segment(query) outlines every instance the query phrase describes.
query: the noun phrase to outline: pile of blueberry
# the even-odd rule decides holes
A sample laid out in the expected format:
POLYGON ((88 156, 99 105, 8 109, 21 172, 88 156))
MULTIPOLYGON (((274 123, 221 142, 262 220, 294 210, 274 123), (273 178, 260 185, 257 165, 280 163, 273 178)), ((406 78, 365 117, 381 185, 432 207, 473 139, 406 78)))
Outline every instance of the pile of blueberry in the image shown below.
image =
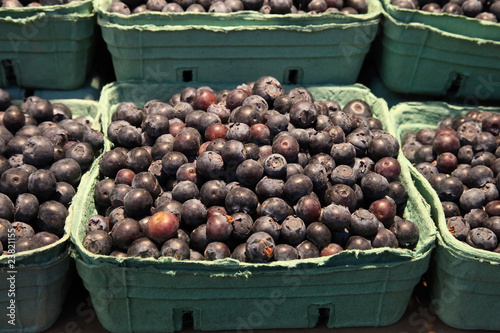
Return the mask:
POLYGON ((485 111, 471 110, 464 116, 453 118, 446 118, 439 123, 437 130, 429 129, 422 129, 416 133, 412 132, 405 134, 402 141, 404 154, 415 165, 417 169, 429 182, 436 191, 441 201, 445 216, 448 229, 458 240, 463 241, 473 247, 500 253, 500 247, 498 241, 500 234, 500 198, 498 189, 500 168, 500 149, 499 145, 500 121, 500 114, 485 111))
POLYGON ((125 102, 118 105, 106 133, 116 147, 105 153, 100 162, 100 171, 103 177, 96 185, 94 195, 95 203, 100 214, 90 217, 83 242, 84 247, 93 253, 124 257, 154 257, 167 256, 179 259, 211 260, 229 257, 245 262, 263 262, 309 258, 331 255, 346 249, 369 249, 381 247, 413 248, 420 237, 418 227, 412 222, 397 216, 404 210, 408 195, 399 178, 401 168, 397 159, 399 144, 393 136, 383 131, 380 121, 373 117, 371 107, 363 100, 353 100, 342 107, 334 101, 317 102, 306 88, 295 88, 286 93, 276 78, 265 76, 252 83, 216 93, 208 87, 187 88, 172 97, 169 103, 150 99, 141 110, 133 103, 125 102))
POLYGON ((82 174, 92 163, 96 154, 103 148, 104 136, 101 132, 91 129, 89 121, 82 117, 72 118, 72 111, 63 103, 53 103, 35 96, 27 98, 20 107, 11 104, 10 95, 0 88, 0 173, 0 253, 8 248, 13 249, 11 235, 15 234, 15 253, 31 250, 54 243, 64 234, 64 227, 69 207, 82 174))
POLYGON ((242 11, 256 11, 266 14, 284 14, 295 13, 302 14, 304 13, 317 14, 333 12, 340 12, 346 14, 363 14, 368 12, 368 5, 366 0, 258 0, 175 0, 171 1, 163 0, 113 0, 107 11, 127 15, 153 11, 162 12, 197 12, 228 13, 242 11))
POLYGON ((439 1, 427 0, 392 0, 390 4, 406 9, 418 9, 424 11, 436 13, 444 13, 456 15, 460 15, 493 22, 500 22, 500 0, 443 0, 439 1))
POLYGON ((1 7, 7 8, 26 7, 38 7, 43 6, 62 5, 75 1, 83 1, 81 0, 42 0, 38 1, 28 0, 2 0, 1 4, 0 2, 1 7))

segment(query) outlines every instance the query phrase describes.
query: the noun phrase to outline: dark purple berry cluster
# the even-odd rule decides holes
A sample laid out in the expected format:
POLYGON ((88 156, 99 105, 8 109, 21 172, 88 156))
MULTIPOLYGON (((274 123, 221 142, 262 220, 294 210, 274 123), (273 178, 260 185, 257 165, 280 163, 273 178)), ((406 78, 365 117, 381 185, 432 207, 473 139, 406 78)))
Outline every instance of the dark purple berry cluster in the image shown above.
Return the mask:
POLYGON ((500 234, 500 199, 498 190, 500 166, 500 149, 499 145, 500 121, 500 114, 484 111, 472 110, 463 116, 454 118, 447 118, 441 121, 436 130, 427 128, 405 134, 403 138, 403 151, 406 157, 415 165, 417 169, 429 182, 436 191, 441 201, 449 230, 458 240, 463 241, 476 248, 500 252, 498 241, 500 234))
POLYGON ((257 11, 264 14, 301 14, 305 13, 316 14, 336 12, 347 14, 365 14, 368 10, 368 4, 366 0, 258 0, 175 0, 171 1, 163 0, 114 0, 108 8, 109 12, 124 14, 124 15, 137 14, 145 12, 192 12, 227 13, 243 11, 257 11))
POLYGON ((435 13, 445 13, 455 15, 461 15, 487 21, 495 22, 495 23, 500 21, 500 1, 496 0, 442 0, 438 1, 428 0, 392 0, 391 4, 404 9, 418 9, 424 11, 435 13))
POLYGON ((83 117, 72 118, 72 110, 62 103, 54 103, 36 96, 28 97, 20 107, 12 105, 9 94, 0 88, 0 244, 0 251, 14 248, 8 238, 15 231, 15 253, 37 248, 54 243, 64 234, 64 228, 68 210, 83 172, 89 168, 97 153, 103 148, 104 136, 101 132, 91 129, 91 124, 83 117))
POLYGON ((141 108, 126 101, 117 106, 106 134, 116 147, 104 154, 100 164, 101 179, 95 187, 95 203, 100 214, 89 219, 83 245, 92 253, 131 257, 173 257, 178 259, 211 260, 229 257, 245 262, 257 263, 328 256, 347 249, 369 249, 383 247, 413 248, 420 237, 418 227, 412 222, 400 217, 405 207, 408 195, 399 178, 401 167, 397 159, 399 144, 393 136, 383 131, 381 122, 373 117, 371 106, 356 98, 342 107, 335 101, 316 101, 306 88, 295 88, 286 92, 276 78, 265 76, 252 83, 240 85, 234 89, 216 92, 208 87, 186 88, 166 102, 151 99, 141 108))
POLYGON ((42 0, 38 1, 34 0, 2 0, 0 4, 0 7, 6 8, 29 7, 54 6, 52 5, 62 5, 76 1, 83 1, 81 0, 42 0))

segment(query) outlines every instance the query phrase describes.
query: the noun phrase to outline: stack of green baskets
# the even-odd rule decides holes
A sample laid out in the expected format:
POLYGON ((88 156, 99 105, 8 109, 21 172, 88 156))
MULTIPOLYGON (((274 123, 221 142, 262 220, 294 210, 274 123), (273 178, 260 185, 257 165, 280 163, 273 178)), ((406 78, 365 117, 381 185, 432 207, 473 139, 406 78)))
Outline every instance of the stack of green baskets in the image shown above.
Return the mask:
MULTIPOLYGON (((99 170, 96 166, 91 172, 95 178, 84 190, 73 215, 71 236, 76 250, 73 254, 79 274, 89 292, 99 320, 106 329, 115 332, 171 332, 181 330, 184 316, 192 317, 195 330, 247 330, 267 328, 308 328, 316 326, 321 312, 328 314, 327 327, 378 326, 388 325, 398 321, 404 313, 413 289, 427 269, 434 246, 436 230, 424 201, 413 185, 405 158, 400 160, 402 167, 402 181, 408 190, 410 198, 404 216, 417 223, 420 229, 420 238, 415 250, 383 248, 365 251, 348 250, 329 257, 263 264, 242 263, 229 258, 215 261, 179 261, 172 258, 120 258, 91 254, 82 245, 88 218, 97 212, 93 202, 93 190, 98 181, 99 170)), ((150 99, 157 98, 165 100, 186 87, 181 85, 116 83, 105 87, 101 96, 100 107, 104 111, 103 129, 110 123, 112 112, 121 101, 134 102, 140 108, 150 99)), ((333 99, 344 105, 350 100, 359 98, 368 102, 379 119, 390 126, 387 104, 374 96, 362 85, 344 87, 309 87, 317 100, 333 99)), ((215 90, 229 88, 219 85, 211 85, 215 90)))
POLYGON ((381 10, 381 5, 378 0, 368 0, 368 13, 359 15, 346 15, 341 13, 269 15, 253 11, 246 11, 226 14, 206 13, 172 13, 150 12, 126 16, 106 11, 112 0, 95 0, 95 6, 104 39, 112 56, 117 81, 136 80, 158 82, 186 82, 191 81, 221 83, 244 82, 266 75, 272 76, 287 84, 352 84, 356 81, 364 59, 377 32, 381 10))
MULTIPOLYGON (((92 182, 90 171, 82 176, 78 190, 69 209, 69 215, 66 220, 64 236, 55 243, 35 250, 22 252, 12 257, 5 254, 0 257, 0 307, 4 310, 4 317, 0 322, 0 331, 16 333, 23 332, 41 332, 53 325, 60 313, 69 287, 71 283, 73 270, 69 252, 71 223, 80 210, 76 206, 83 194, 83 188, 92 182), (14 298, 16 308, 12 311, 15 315, 14 325, 8 322, 13 318, 5 315, 12 313, 8 308, 14 298), (12 275, 14 280, 8 280, 12 275)), ((74 117, 83 116, 92 121, 95 129, 100 129, 100 114, 97 102, 80 100, 53 100, 50 102, 62 102, 70 108, 74 117)), ((14 103, 20 104, 20 100, 14 103)))
POLYGON ((418 10, 402 9, 390 4, 390 0, 383 0, 382 34, 377 44, 377 66, 381 79, 390 90, 401 93, 436 95, 464 98, 467 105, 480 105, 482 101, 489 99, 494 100, 500 99, 500 36, 500 24, 457 15, 431 13, 418 10))
MULTIPOLYGON (((431 265, 431 275, 432 279, 430 283, 432 302, 440 319, 450 326, 463 329, 471 329, 500 330, 500 322, 497 317, 500 312, 500 254, 488 251, 476 249, 456 239, 447 229, 445 216, 438 196, 429 183, 414 167, 410 167, 411 173, 417 188, 429 204, 439 232, 437 236, 438 243, 434 261, 431 265)), ((439 102, 427 103, 401 103, 391 109, 391 115, 397 129, 394 133, 400 139, 406 132, 415 132, 423 128, 436 128, 439 121, 446 117, 455 117, 467 113, 472 108, 458 107, 439 102)), ((500 112, 500 108, 479 108, 494 112, 500 112)))
POLYGON ((92 62, 93 46, 95 27, 95 15, 91 0, 83 0, 61 5, 13 8, 0 8, 0 87, 7 87, 12 84, 24 87, 46 89, 61 89, 68 90, 80 87, 84 82, 92 62))

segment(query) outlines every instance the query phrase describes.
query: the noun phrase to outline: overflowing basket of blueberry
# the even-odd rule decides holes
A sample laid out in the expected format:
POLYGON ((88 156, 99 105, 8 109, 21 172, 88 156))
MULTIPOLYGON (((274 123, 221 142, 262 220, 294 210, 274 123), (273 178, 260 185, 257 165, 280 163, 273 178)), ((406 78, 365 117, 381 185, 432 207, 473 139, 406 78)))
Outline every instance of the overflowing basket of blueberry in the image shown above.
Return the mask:
POLYGON ((104 135, 100 131, 99 110, 96 102, 76 100, 47 100, 33 96, 23 101, 11 101, 9 94, 0 89, 1 124, 0 129, 0 250, 0 273, 11 278, 0 281, 0 304, 8 310, 8 319, 0 324, 1 329, 10 332, 39 332, 52 325, 60 313, 71 278, 69 247, 70 222, 73 211, 72 202, 78 197, 77 192, 80 181, 88 182, 88 170, 91 163, 103 150, 104 135))
POLYGON ((437 102, 429 103, 412 103, 397 104, 391 111, 402 145, 403 154, 413 163, 411 171, 416 186, 429 204, 438 229, 436 253, 429 274, 432 299, 438 301, 447 299, 446 306, 441 306, 435 310, 442 321, 451 326, 463 329, 481 329, 496 330, 500 329, 498 322, 494 319, 499 310, 500 284, 497 278, 500 271, 500 248, 498 242, 500 232, 498 221, 498 153, 497 144, 499 116, 498 108, 490 107, 460 107, 437 102), (451 294, 455 295, 451 298, 445 298, 451 294), (483 304, 490 304, 486 308, 483 304))
MULTIPOLYGON (((287 91, 276 78, 266 76, 248 84, 222 88, 116 83, 105 88, 100 106, 110 111, 103 121, 111 146, 100 159, 93 190, 87 193, 88 204, 73 226, 72 236, 76 246, 75 258, 80 275, 91 295, 101 322, 110 330, 131 329, 136 323, 118 323, 112 320, 114 311, 124 311, 134 317, 145 308, 168 302, 166 311, 173 311, 162 323, 170 331, 178 330, 182 317, 180 308, 190 308, 198 329, 236 329, 234 320, 207 320, 211 312, 226 319, 242 306, 238 293, 257 286, 268 271, 268 286, 289 294, 282 282, 283 274, 312 278, 303 282, 296 295, 306 303, 315 304, 307 290, 310 283, 331 284, 324 274, 336 274, 346 289, 331 290, 321 298, 331 306, 336 302, 347 302, 354 306, 361 296, 353 290, 349 300, 337 293, 356 287, 347 281, 368 278, 371 297, 379 297, 376 284, 400 281, 394 292, 404 303, 427 266, 435 232, 426 207, 411 184, 406 164, 400 164, 398 140, 383 130, 383 123, 389 123, 386 104, 372 95, 363 86, 294 88, 287 91), (227 282, 234 286, 232 301, 214 310, 212 305, 224 296, 208 291, 196 305, 181 296, 188 291, 188 281, 218 288, 227 282), (138 284, 144 274, 153 274, 156 278, 143 287, 138 284), (121 297, 127 297, 128 304, 112 306, 121 297), (170 297, 172 284, 178 285, 177 294, 170 297), (114 291, 102 296, 102 288, 114 291)), ((380 324, 397 320, 404 308, 374 311, 361 321, 339 309, 339 319, 329 326, 380 324)), ((292 327, 308 327, 307 306, 291 301, 290 312, 297 314, 292 327)), ((268 320, 259 327, 284 327, 289 324, 268 320)), ((257 291, 252 297, 259 300, 270 296, 257 291)), ((145 331, 157 329, 153 324, 145 331)))

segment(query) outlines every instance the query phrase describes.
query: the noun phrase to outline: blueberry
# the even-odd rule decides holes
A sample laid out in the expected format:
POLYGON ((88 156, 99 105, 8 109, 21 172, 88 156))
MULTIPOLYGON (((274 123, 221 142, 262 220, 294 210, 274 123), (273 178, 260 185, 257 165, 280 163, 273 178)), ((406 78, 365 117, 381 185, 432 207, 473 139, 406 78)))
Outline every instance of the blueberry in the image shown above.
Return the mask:
POLYGON ((24 105, 26 108, 26 112, 31 116, 36 119, 38 123, 52 120, 54 115, 53 108, 52 104, 47 100, 36 97, 30 101, 26 101, 24 105))
POLYGON ((498 238, 496 234, 488 228, 482 227, 471 229, 468 233, 466 237, 466 243, 475 248, 483 249, 493 251, 498 245, 498 238))
POLYGON ((331 233, 328 227, 324 224, 320 222, 312 222, 306 229, 306 238, 312 243, 319 249, 322 249, 328 245, 331 241, 331 233))
POLYGON ((94 230, 102 230, 108 232, 110 231, 109 219, 101 215, 94 215, 89 218, 86 228, 86 232, 87 234, 94 230))
POLYGON ((257 219, 253 225, 253 231, 254 233, 259 232, 265 232, 273 237, 274 241, 277 242, 279 238, 280 234, 281 228, 280 224, 275 221, 272 217, 268 216, 262 216, 257 219))
POLYGON ((116 223, 112 228, 110 234, 112 236, 113 242, 119 249, 127 250, 132 243, 137 239, 143 235, 141 226, 138 221, 132 218, 125 218, 125 219, 116 223))
POLYGON ((357 204, 357 200, 356 195, 354 191, 350 186, 343 184, 335 184, 325 192, 325 201, 327 205, 333 204, 345 206, 350 210, 354 210, 357 204))
POLYGON ((280 239, 284 242, 290 245, 297 245, 305 239, 306 235, 306 228, 305 224, 302 219, 294 216, 289 216, 281 223, 281 230, 280 239))
POLYGON ((139 129, 133 126, 129 125, 124 125, 126 126, 121 127, 116 134, 117 138, 117 143, 121 146, 130 149, 135 147, 139 147, 141 144, 141 133, 139 129))
POLYGON ((373 112, 371 108, 365 101, 358 99, 354 99, 347 103, 342 110, 344 112, 347 114, 355 114, 364 117, 371 117, 373 112))
POLYGON ((150 193, 146 190, 141 188, 132 188, 125 196, 123 201, 126 214, 132 217, 141 217, 147 215, 151 208, 153 204, 153 198, 150 193))
POLYGON ((195 228, 207 221, 207 211, 206 206, 204 206, 200 200, 196 199, 189 199, 182 204, 181 211, 181 218, 184 224, 190 229, 195 228))
POLYGON ((327 172, 325 168, 322 164, 316 163, 308 163, 304 169, 304 175, 305 175, 310 178, 313 184, 313 186, 315 190, 319 190, 325 187, 328 181, 328 176, 327 172))
POLYGON ((275 246, 274 255, 274 260, 279 261, 285 261, 299 259, 299 257, 297 249, 290 245, 286 244, 279 244, 275 246))
POLYGON ((97 254, 109 255, 112 252, 113 242, 112 238, 109 233, 102 230, 95 230, 88 233, 85 237, 82 243, 85 249, 92 253, 97 254))
POLYGON ((160 252, 155 244, 149 238, 145 237, 139 237, 131 243, 127 250, 126 257, 153 258, 157 258, 160 256, 160 252))
POLYGON ((112 179, 104 179, 100 181, 99 181, 97 185, 95 186, 94 191, 94 200, 97 206, 108 208, 111 204, 110 199, 110 195, 112 190, 115 185, 115 181, 112 179))
POLYGON ((248 259, 246 255, 246 243, 241 243, 235 248, 231 254, 230 258, 237 260, 241 262, 248 262, 248 259))
POLYGON ((335 161, 336 165, 343 164, 349 164, 353 163, 356 156, 356 150, 353 144, 346 142, 342 143, 334 144, 331 149, 330 154, 333 158, 335 161))
POLYGON ((242 187, 237 187, 228 192, 225 201, 225 206, 227 210, 230 214, 237 212, 244 212, 250 215, 254 213, 257 208, 258 203, 258 199, 256 194, 250 190, 246 188, 242 187))
POLYGON ((463 192, 459 199, 460 206, 463 210, 468 212, 469 211, 473 209, 477 209, 482 207, 485 201, 485 196, 484 192, 480 189, 476 188, 472 188, 463 192))
POLYGON ((460 209, 456 203, 455 202, 447 201, 442 201, 441 203, 442 205, 445 216, 445 217, 460 216, 461 214, 460 209))
POLYGON ((173 147, 174 151, 180 152, 187 156, 192 156, 196 155, 200 147, 201 143, 201 136, 199 132, 195 129, 190 127, 186 127, 181 130, 175 137, 173 147))
POLYGON ((294 175, 287 179, 283 189, 285 194, 290 201, 296 202, 302 197, 309 194, 313 189, 313 183, 309 177, 305 175, 301 174, 296 174, 298 175, 294 175))
POLYGON ((218 214, 212 216, 207 220, 206 227, 207 236, 214 241, 218 241, 223 242, 229 239, 229 238, 233 232, 233 224, 234 220, 231 216, 227 215, 222 215, 218 214))
POLYGON ((172 190, 172 197, 173 199, 182 203, 190 199, 198 198, 199 194, 199 190, 196 184, 190 181, 181 181, 174 186, 172 190))
POLYGON ((52 197, 55 193, 57 180, 53 172, 49 170, 43 169, 39 169, 34 173, 29 176, 28 181, 28 191, 36 196, 41 201, 45 201, 52 197))
POLYGON ((494 177, 493 172, 489 167, 483 165, 479 165, 473 167, 470 169, 465 183, 468 187, 473 188, 478 188, 483 186, 487 183, 491 183, 494 177))
POLYGON ((463 193, 464 186, 460 180, 455 177, 452 176, 445 178, 440 181, 437 186, 437 190, 436 190, 441 201, 457 201, 463 193))
POLYGON ((111 191, 110 196, 110 201, 112 206, 116 208, 124 205, 124 198, 127 193, 131 190, 131 186, 124 184, 116 184, 111 191))
POLYGON ((293 209, 281 198, 272 197, 262 202, 260 214, 263 216, 269 216, 275 220, 279 223, 283 222, 289 215, 293 214, 293 209))
POLYGON ((127 155, 115 149, 104 153, 104 154, 99 162, 99 168, 102 175, 106 177, 114 178, 119 170, 127 167, 127 155))
POLYGON ((283 178, 286 174, 287 162, 284 156, 283 156, 279 154, 272 154, 265 158, 264 163, 264 170, 266 174, 270 177, 275 178, 283 178))
POLYGON ((373 248, 370 241, 364 237, 360 236, 350 236, 348 240, 345 247, 346 250, 368 250, 373 248))
POLYGON ((33 165, 37 167, 42 167, 50 163, 54 158, 54 144, 47 138, 43 136, 34 136, 29 138, 26 142, 23 147, 23 158, 24 162, 33 165))
MULTIPOLYGON (((276 98, 285 94, 285 91, 281 85, 281 84, 276 78, 269 76, 263 76, 258 79, 255 83, 252 89, 252 93, 261 97, 272 107, 274 102, 276 98)), ((244 0, 243 3, 246 10, 251 9, 258 10, 262 4, 262 0, 244 0), (257 8, 253 7, 258 4, 257 8), (249 4, 252 3, 252 5, 249 4)))
POLYGON ((481 189, 485 196, 485 202, 488 202, 496 200, 500 197, 497 186, 493 183, 488 183, 481 187, 481 189))
POLYGON ((35 234, 35 232, 32 226, 26 223, 17 221, 12 223, 11 227, 13 228, 15 235, 16 240, 20 238, 32 238, 35 234))
POLYGON ((259 181, 262 177, 264 173, 264 169, 262 165, 258 162, 254 160, 246 160, 239 164, 236 170, 236 175, 239 182, 244 186, 251 188, 255 186, 259 181))
POLYGON ((477 228, 478 227, 483 226, 484 220, 485 222, 487 218, 488 220, 488 215, 484 209, 482 208, 478 208, 480 209, 473 209, 469 212, 464 215, 464 218, 466 222, 470 225, 471 229, 477 228))
POLYGON ((354 169, 347 165, 338 165, 332 172, 330 177, 332 182, 332 184, 343 184, 347 185, 352 186, 356 183, 357 179, 357 175, 354 169))
POLYGON ((183 153, 176 151, 170 151, 172 152, 168 152, 163 156, 162 160, 162 164, 163 170, 166 174, 171 175, 175 175, 180 166, 186 163, 188 163, 188 159, 187 158, 183 153))
POLYGON ((190 246, 195 250, 203 253, 206 247, 211 241, 206 232, 206 224, 201 224, 193 230, 190 234, 190 246))
POLYGON ((253 220, 248 214, 239 212, 240 213, 235 213, 231 215, 233 222, 233 228, 232 238, 239 242, 244 241, 252 234, 253 228, 253 220))
POLYGON ((15 203, 14 212, 14 217, 16 221, 20 221, 28 223, 32 223, 36 218, 38 214, 39 202, 36 196, 30 193, 21 193, 17 198, 15 203))
POLYGON ((459 164, 455 170, 451 173, 451 176, 453 176, 457 178, 463 183, 465 183, 467 180, 468 174, 471 168, 472 167, 468 164, 459 164))
POLYGON ((111 206, 106 214, 106 217, 108 217, 110 224, 110 228, 111 228, 117 223, 120 221, 124 220, 126 217, 125 211, 123 207, 119 207, 111 209, 111 206))
POLYGON ((246 244, 246 255, 250 262, 260 263, 265 262, 271 261, 274 255, 275 243, 272 237, 268 234, 264 232, 258 232, 253 234, 247 239, 246 244))
POLYGON ((500 216, 490 216, 489 218, 484 221, 483 226, 489 229, 493 232, 494 232, 497 237, 500 237, 500 216))
POLYGON ((130 150, 127 154, 127 163, 129 168, 136 173, 147 171, 150 165, 153 161, 152 157, 149 151, 142 147, 135 147, 130 150))
POLYGON ((357 235, 367 237, 376 234, 379 226, 379 222, 375 215, 369 211, 365 209, 360 208, 352 213, 351 216, 350 226, 349 227, 350 231, 357 235))
POLYGON ((352 126, 350 117, 344 112, 340 111, 333 111, 335 112, 330 112, 328 116, 332 124, 341 128, 344 133, 350 133, 351 131, 352 126))
POLYGON ((296 248, 298 255, 299 259, 302 259, 315 258, 320 256, 320 252, 319 250, 312 242, 305 240, 296 246, 296 248))
POLYGON ((240 123, 236 122, 238 123, 230 123, 228 126, 228 131, 226 135, 228 141, 229 140, 233 140, 238 141, 243 144, 249 142, 250 138, 250 126, 244 123, 240 123))
POLYGON ((58 241, 60 238, 54 234, 48 232, 43 231, 36 233, 33 237, 34 241, 39 243, 40 247, 50 245, 58 241))
POLYGON ((243 143, 235 140, 228 140, 225 144, 221 154, 222 157, 225 163, 226 162, 232 161, 238 164, 242 162, 242 161, 246 159, 246 154, 245 150, 244 145, 243 143))
POLYGON ((419 229, 417 225, 413 222, 409 220, 403 219, 398 219, 391 225, 390 230, 396 237, 400 246, 400 247, 409 248, 415 246, 418 241, 419 237, 419 229))
POLYGON ((300 199, 294 207, 295 214, 303 220, 307 225, 313 222, 318 221, 321 215, 321 203, 316 194, 312 193, 312 194, 304 196, 300 199))
POLYGON ((204 256, 206 260, 213 260, 222 259, 230 257, 230 251, 228 247, 224 243, 220 242, 211 242, 206 245, 206 247, 204 251, 204 256))
POLYGON ((80 166, 74 159, 70 158, 64 158, 57 161, 51 165, 50 169, 55 176, 58 182, 66 182, 70 184, 75 187, 77 186, 80 180, 82 174, 82 170, 80 166))
POLYGON ((398 247, 398 241, 395 235, 389 230, 385 228, 379 228, 376 234, 372 240, 372 246, 375 248, 385 247, 396 248, 398 247))
POLYGON ((329 244, 321 250, 320 255, 320 256, 325 257, 323 256, 328 256, 336 254, 344 250, 343 249, 340 245, 339 245, 335 243, 331 243, 329 244))
POLYGON ((25 251, 29 251, 34 250, 40 247, 42 246, 40 245, 38 241, 33 238, 21 238, 16 240, 14 245, 16 249, 16 253, 22 252, 25 251))
POLYGON ((303 100, 298 102, 294 103, 290 109, 290 122, 295 126, 299 128, 304 128, 311 127, 316 121, 318 113, 314 104, 308 101, 303 100))
POLYGON ((185 242, 177 238, 173 238, 168 240, 162 245, 161 250, 161 256, 166 257, 172 257, 178 260, 185 260, 190 258, 190 252, 189 245, 185 242))
POLYGON ((4 194, 15 200, 18 195, 28 192, 28 188, 29 178, 30 174, 22 168, 12 168, 5 171, 0 178, 0 191, 4 194))
POLYGON ((380 199, 387 195, 389 191, 389 183, 385 177, 375 172, 371 172, 362 178, 360 184, 362 190, 365 197, 374 200, 380 199))
POLYGON ((69 214, 67 208, 62 204, 56 201, 51 200, 43 203, 39 206, 38 214, 36 224, 39 229, 45 231, 53 233, 60 237, 64 234, 64 228, 66 219, 69 214))

